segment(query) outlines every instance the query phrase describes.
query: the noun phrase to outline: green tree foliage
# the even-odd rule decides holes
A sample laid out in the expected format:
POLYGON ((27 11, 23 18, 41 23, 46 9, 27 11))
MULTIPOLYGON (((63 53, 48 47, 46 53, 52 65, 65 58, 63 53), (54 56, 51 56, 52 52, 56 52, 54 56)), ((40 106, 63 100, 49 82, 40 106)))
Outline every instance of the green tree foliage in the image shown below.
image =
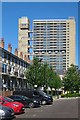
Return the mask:
POLYGON ((49 79, 48 84, 51 89, 51 92, 53 87, 55 90, 55 96, 56 94, 56 90, 62 87, 62 82, 59 76, 56 72, 51 71, 50 74, 50 81, 49 79))
POLYGON ((30 82, 33 86, 36 85, 37 85, 37 87, 43 86, 46 90, 48 87, 51 87, 51 90, 54 86, 55 90, 61 87, 61 81, 59 76, 53 71, 51 67, 49 67, 47 63, 41 64, 41 62, 38 58, 34 58, 33 60, 33 64, 29 66, 25 73, 25 75, 29 84, 30 82))
POLYGON ((75 65, 72 64, 70 68, 67 70, 66 74, 63 79, 64 88, 66 91, 75 92, 73 91, 79 92, 80 84, 80 75, 78 69, 75 65))
POLYGON ((39 86, 43 83, 42 79, 41 75, 42 77, 41 73, 42 75, 42 70, 43 66, 41 66, 41 63, 38 58, 34 58, 33 60, 33 64, 29 66, 25 73, 25 75, 27 79, 28 83, 32 84, 34 87, 34 85, 38 85, 39 86))

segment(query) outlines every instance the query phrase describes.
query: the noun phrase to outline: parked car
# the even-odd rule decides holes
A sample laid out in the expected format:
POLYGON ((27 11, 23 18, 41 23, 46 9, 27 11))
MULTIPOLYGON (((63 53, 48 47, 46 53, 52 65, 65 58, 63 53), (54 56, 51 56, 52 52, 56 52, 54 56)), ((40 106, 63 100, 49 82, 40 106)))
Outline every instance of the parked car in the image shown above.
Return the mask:
POLYGON ((7 120, 11 119, 10 120, 12 119, 16 117, 15 116, 14 110, 8 107, 0 105, 0 118, 1 120, 5 119, 9 119, 7 120))
POLYGON ((53 100, 52 96, 42 91, 35 90, 33 91, 33 95, 35 98, 39 98, 41 100, 41 104, 44 105, 48 104, 52 104, 53 100))
POLYGON ((34 107, 39 107, 40 105, 40 100, 39 99, 35 99, 29 98, 25 96, 21 95, 10 95, 12 96, 7 96, 10 98, 14 100, 15 101, 22 102, 20 103, 24 104, 25 107, 33 108, 34 107))
POLYGON ((12 108, 14 110, 15 114, 23 113, 25 110, 24 105, 22 103, 16 102, 13 100, 7 97, 4 97, 0 96, 0 105, 1 103, 4 107, 5 106, 12 108))
POLYGON ((48 104, 52 104, 53 100, 52 96, 47 94, 44 92, 40 90, 41 91, 33 89, 28 89, 30 90, 23 90, 21 91, 17 90, 19 91, 15 91, 14 90, 13 95, 23 95, 29 98, 41 99, 40 100, 42 105, 48 104))

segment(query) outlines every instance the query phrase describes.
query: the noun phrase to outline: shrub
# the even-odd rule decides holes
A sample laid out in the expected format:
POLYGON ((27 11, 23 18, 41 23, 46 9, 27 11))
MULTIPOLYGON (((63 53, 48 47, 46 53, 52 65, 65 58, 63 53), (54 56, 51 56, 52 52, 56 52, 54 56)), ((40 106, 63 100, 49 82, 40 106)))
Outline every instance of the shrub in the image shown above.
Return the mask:
POLYGON ((62 98, 67 97, 80 97, 80 93, 75 93, 71 94, 73 93, 70 93, 66 94, 61 94, 61 96, 62 98))

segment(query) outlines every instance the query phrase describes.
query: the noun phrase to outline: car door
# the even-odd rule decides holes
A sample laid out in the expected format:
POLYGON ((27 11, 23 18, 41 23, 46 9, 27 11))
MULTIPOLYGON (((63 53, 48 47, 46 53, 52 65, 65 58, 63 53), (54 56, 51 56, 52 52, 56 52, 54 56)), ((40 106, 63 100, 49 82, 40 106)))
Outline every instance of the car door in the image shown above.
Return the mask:
POLYGON ((6 106, 7 102, 2 98, 0 98, 0 104, 4 106, 6 106))
POLYGON ((3 100, 0 98, 0 104, 2 105, 3 104, 3 100))

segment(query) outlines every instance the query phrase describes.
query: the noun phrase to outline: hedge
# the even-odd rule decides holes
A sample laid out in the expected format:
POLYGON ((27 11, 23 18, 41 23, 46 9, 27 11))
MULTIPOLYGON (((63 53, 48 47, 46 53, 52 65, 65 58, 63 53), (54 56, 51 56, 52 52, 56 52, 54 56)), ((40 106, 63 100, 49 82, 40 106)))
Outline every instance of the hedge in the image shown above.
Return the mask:
POLYGON ((61 94, 62 99, 64 97, 80 97, 80 93, 69 93, 67 94, 61 94))

